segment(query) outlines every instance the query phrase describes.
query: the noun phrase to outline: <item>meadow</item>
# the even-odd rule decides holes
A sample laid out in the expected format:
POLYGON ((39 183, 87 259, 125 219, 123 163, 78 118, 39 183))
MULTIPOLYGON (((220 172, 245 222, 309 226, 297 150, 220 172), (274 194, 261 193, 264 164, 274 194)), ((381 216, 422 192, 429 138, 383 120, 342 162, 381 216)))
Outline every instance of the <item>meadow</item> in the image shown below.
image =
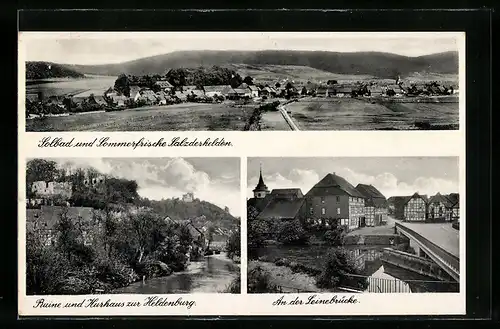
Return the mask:
POLYGON ((26 131, 32 131, 220 131, 225 130, 234 131, 243 130, 247 119, 253 111, 253 107, 245 106, 236 106, 232 104, 180 103, 182 104, 149 106, 121 111, 77 114, 61 117, 49 117, 26 120, 26 131))

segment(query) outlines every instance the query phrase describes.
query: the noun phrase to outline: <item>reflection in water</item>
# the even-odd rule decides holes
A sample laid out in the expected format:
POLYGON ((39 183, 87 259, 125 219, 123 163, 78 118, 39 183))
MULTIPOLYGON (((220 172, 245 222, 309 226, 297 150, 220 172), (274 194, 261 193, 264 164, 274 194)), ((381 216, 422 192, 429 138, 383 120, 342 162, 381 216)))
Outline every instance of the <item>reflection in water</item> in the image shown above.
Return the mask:
POLYGON ((151 279, 144 282, 138 282, 123 288, 115 290, 114 293, 124 293, 157 294, 180 293, 214 293, 223 292, 233 279, 240 274, 240 267, 234 263, 223 254, 206 257, 200 261, 190 263, 185 271, 173 274, 167 277, 163 277, 151 279))

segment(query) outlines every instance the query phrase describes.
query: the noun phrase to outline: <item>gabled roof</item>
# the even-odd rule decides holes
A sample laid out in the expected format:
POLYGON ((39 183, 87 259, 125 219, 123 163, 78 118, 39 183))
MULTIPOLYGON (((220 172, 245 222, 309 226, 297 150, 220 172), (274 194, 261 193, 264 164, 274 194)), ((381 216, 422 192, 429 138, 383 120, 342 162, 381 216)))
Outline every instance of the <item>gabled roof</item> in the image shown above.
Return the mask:
POLYGON ((303 196, 303 194, 300 188, 290 188, 286 189, 274 189, 271 191, 271 195, 274 197, 289 197, 302 198, 303 196))
POLYGON ((240 84, 237 88, 238 89, 244 89, 249 88, 249 85, 245 83, 240 84))
POLYGON ((250 90, 247 88, 241 89, 243 88, 234 88, 234 91, 238 94, 245 94, 250 93, 250 90))
POLYGON ((352 92, 352 88, 350 87, 342 87, 338 88, 335 88, 336 92, 339 93, 350 93, 352 92))
POLYGON ((247 200, 247 207, 249 210, 251 206, 252 207, 259 213, 267 206, 272 199, 272 197, 269 193, 265 198, 251 198, 247 200))
POLYGON ((452 206, 459 206, 459 194, 457 193, 452 193, 446 196, 450 201, 452 206))
POLYGON ((130 87, 130 97, 135 98, 138 93, 139 93, 141 88, 139 86, 135 85, 131 86, 130 87))
POLYGON ((26 94, 26 99, 28 99, 30 101, 35 102, 39 100, 39 98, 38 94, 26 94))
POLYGON ((439 202, 443 203, 446 207, 452 207, 453 204, 452 203, 445 195, 442 195, 438 192, 437 194, 433 196, 429 199, 429 203, 439 202))
POLYGON ((269 218, 282 219, 292 219, 296 218, 299 212, 305 201, 305 198, 293 199, 286 199, 276 198, 271 200, 263 210, 257 217, 257 219, 265 219, 269 218))
POLYGON ((258 87, 254 85, 251 85, 247 87, 252 91, 259 91, 259 88, 258 87))
POLYGON ((160 80, 162 81, 157 81, 156 84, 162 88, 173 88, 173 86, 166 80, 160 80))
POLYGON ((306 197, 318 196, 339 195, 347 195, 355 197, 364 197, 361 193, 354 188, 355 187, 343 178, 334 174, 335 173, 329 173, 309 191, 306 195, 306 197))
POLYGON ((230 85, 211 85, 209 86, 203 86, 203 90, 204 89, 206 93, 209 92, 215 92, 226 93, 230 91, 232 89, 230 85))
POLYGON ((386 199, 384 195, 377 189, 374 186, 370 185, 363 184, 359 184, 356 186, 356 190, 358 190, 361 194, 367 198, 371 198, 369 197, 375 198, 379 198, 386 199))
POLYGON ((404 200, 404 205, 405 205, 411 200, 415 198, 419 198, 423 200, 424 200, 425 203, 428 203, 428 200, 427 195, 421 195, 416 192, 411 196, 407 197, 405 201, 404 200))

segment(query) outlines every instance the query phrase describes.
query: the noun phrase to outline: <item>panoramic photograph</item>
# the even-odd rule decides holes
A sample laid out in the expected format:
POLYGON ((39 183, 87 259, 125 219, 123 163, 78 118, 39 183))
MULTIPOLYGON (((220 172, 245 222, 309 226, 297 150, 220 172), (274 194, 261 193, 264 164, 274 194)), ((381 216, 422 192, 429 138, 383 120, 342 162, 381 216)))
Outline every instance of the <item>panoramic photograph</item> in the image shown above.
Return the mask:
POLYGON ((240 158, 54 158, 42 159, 36 158, 26 161, 26 295, 141 294, 206 293, 240 293, 240 240, 240 158))
POLYGON ((247 293, 307 293, 342 292, 365 293, 423 293, 460 292, 460 237, 459 166, 458 157, 389 157, 295 158, 248 158, 247 191, 247 240, 248 248, 247 293))
POLYGON ((462 40, 453 33, 234 33, 115 33, 107 32, 85 33, 21 33, 20 44, 24 61, 26 84, 26 131, 215 131, 364 130, 459 130, 459 50, 462 40))

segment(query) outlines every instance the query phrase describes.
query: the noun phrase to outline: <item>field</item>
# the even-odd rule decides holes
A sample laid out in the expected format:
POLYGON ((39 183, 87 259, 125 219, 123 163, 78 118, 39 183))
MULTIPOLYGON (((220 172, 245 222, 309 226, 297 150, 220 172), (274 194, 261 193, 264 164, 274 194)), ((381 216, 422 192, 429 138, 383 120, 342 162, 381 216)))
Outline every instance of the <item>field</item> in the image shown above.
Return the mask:
POLYGON ((370 80, 375 79, 374 77, 367 75, 354 75, 338 74, 325 71, 306 66, 288 65, 258 65, 236 64, 232 64, 229 66, 243 77, 250 76, 259 83, 266 84, 270 84, 274 85, 276 81, 285 79, 292 80, 296 83, 305 83, 309 81, 313 82, 326 81, 331 79, 336 80, 340 83, 344 82, 370 80))
POLYGON ((330 99, 309 98, 289 104, 285 107, 291 112, 292 117, 301 130, 401 130, 418 129, 414 122, 427 122, 432 126, 446 126, 453 125, 453 128, 458 127, 459 115, 458 103, 401 103, 377 102, 373 103, 368 100, 347 98, 340 99, 328 98, 330 99))
POLYGON ((65 79, 53 79, 47 80, 27 81, 26 86, 26 94, 42 92, 45 97, 56 96, 63 96, 69 94, 73 94, 91 89, 92 90, 102 90, 102 93, 115 84, 116 77, 102 76, 91 76, 81 79, 73 79, 69 78, 65 79))
POLYGON ((253 111, 253 107, 236 107, 231 104, 215 104, 183 103, 171 105, 144 107, 113 112, 99 112, 78 114, 60 117, 47 117, 43 119, 31 119, 26 121, 26 131, 218 131, 227 130, 234 131, 243 130, 247 119, 253 111))

